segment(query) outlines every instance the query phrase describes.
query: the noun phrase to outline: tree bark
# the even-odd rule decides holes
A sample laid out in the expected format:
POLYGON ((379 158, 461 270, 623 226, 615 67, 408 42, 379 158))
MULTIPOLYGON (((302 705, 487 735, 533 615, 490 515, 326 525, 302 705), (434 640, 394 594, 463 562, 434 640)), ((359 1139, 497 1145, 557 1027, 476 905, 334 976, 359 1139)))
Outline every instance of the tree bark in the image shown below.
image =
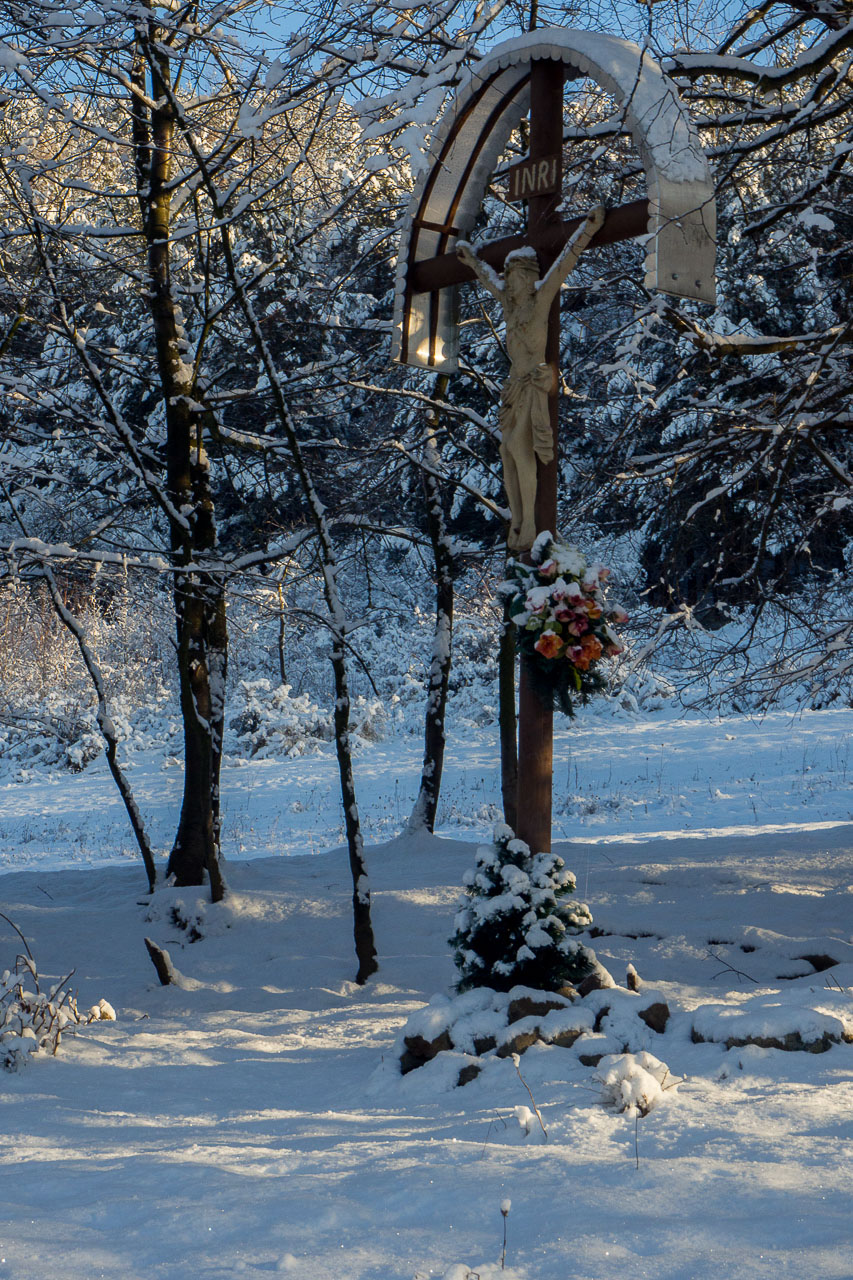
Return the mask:
MULTIPOLYGON (((409 833, 421 830, 434 831, 442 777, 446 743, 446 707, 452 656, 455 563, 441 500, 441 490, 434 468, 421 472, 426 509, 427 526, 434 557, 436 601, 435 627, 428 682, 424 737, 424 755, 419 793, 407 826, 409 833)), ((426 460, 431 463, 438 457, 434 430, 437 423, 433 420, 430 425, 425 443, 426 460)), ((448 377, 442 374, 437 381, 435 397, 442 400, 446 394, 448 377)))
POLYGON ((182 886, 202 884, 207 873, 213 901, 222 899, 225 889, 220 847, 219 779, 224 723, 224 692, 227 667, 227 636, 223 574, 202 567, 216 546, 216 526, 204 432, 205 408, 198 403, 193 368, 183 360, 188 350, 180 307, 172 287, 170 250, 171 210, 170 175, 176 125, 168 61, 156 51, 156 29, 150 28, 140 35, 133 75, 137 86, 143 89, 146 65, 150 71, 152 96, 158 105, 147 113, 136 97, 133 108, 133 137, 139 201, 147 252, 148 294, 166 422, 166 478, 168 495, 176 516, 170 519, 180 700, 184 734, 184 789, 179 824, 166 871, 182 886))
MULTIPOLYGON (((220 227, 221 242, 229 275, 239 304, 268 378, 275 407, 316 534, 332 643, 332 661, 336 695, 334 721, 336 746, 353 892, 354 941, 358 965, 356 981, 361 984, 379 969, 371 918, 371 897, 356 797, 349 735, 350 699, 348 687, 345 644, 346 618, 337 583, 337 566, 334 546, 323 505, 315 488, 286 399, 280 375, 237 267, 227 224, 223 221, 220 227)), ((221 213, 218 190, 206 174, 208 191, 215 209, 221 213)))
POLYGON ((280 579, 277 583, 278 607, 278 626, 277 649, 280 681, 282 685, 286 684, 285 637, 285 607, 284 594, 280 579))
POLYGON ((146 937, 144 943, 154 966, 161 985, 167 986, 173 983, 176 977, 176 972, 168 951, 160 947, 150 939, 146 937))
POLYGON ((349 730, 350 702, 343 636, 337 631, 334 635, 331 659, 334 673, 336 701, 334 714, 335 740, 353 891, 352 897, 354 941, 358 967, 355 981, 362 985, 379 969, 371 919, 371 900, 355 788, 349 730))

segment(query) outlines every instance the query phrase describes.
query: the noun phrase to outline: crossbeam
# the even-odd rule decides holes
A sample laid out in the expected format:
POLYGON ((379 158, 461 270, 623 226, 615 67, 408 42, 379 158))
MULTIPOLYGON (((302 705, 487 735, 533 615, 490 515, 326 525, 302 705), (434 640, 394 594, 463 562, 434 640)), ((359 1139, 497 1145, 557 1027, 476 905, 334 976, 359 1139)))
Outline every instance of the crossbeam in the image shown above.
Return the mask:
MULTIPOLYGON (((508 254, 523 247, 530 246, 554 259, 585 219, 580 217, 546 223, 540 227, 538 235, 520 234, 505 237, 477 245, 477 255, 495 270, 501 270, 508 254)), ((452 285, 468 282, 475 279, 473 270, 461 262, 455 253, 446 253, 414 264, 410 276, 412 292, 416 293, 433 292, 452 285)), ((647 199, 641 199, 607 211, 604 224, 591 242, 590 248, 615 243, 646 234, 648 230, 649 205, 647 199)))

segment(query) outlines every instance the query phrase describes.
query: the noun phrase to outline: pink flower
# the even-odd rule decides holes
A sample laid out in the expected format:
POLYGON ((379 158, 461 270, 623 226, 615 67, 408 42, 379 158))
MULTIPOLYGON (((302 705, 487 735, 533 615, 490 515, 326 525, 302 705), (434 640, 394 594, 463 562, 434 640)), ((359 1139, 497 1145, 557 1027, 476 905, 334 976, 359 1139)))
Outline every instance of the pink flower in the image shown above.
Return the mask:
POLYGON ((538 573, 540 577, 552 579, 557 576, 557 566, 555 561, 552 559, 547 561, 538 567, 538 573))

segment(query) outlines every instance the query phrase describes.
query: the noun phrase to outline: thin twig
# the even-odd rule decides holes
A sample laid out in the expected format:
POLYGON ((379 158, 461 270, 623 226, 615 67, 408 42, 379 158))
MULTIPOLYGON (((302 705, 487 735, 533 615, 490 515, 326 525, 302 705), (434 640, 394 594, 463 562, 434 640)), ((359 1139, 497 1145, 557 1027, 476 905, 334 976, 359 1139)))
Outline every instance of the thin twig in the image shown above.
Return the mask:
POLYGON ((723 969, 713 975, 711 980, 714 980, 726 972, 730 972, 735 975, 738 979, 745 979, 758 986, 758 980, 745 972, 738 969, 715 952, 709 948, 707 953, 718 962, 723 965, 723 969))
POLYGON ((530 1098, 533 1109, 541 1128, 546 1141, 548 1136, 542 1117, 531 1090, 520 1070, 520 1058, 518 1054, 513 1054, 512 1059, 518 1075, 530 1098))
POLYGON ((24 936, 20 930, 8 916, 1 912, 0 913, 0 917, 7 922, 18 935, 22 942, 30 961, 34 964, 34 959, 24 936))

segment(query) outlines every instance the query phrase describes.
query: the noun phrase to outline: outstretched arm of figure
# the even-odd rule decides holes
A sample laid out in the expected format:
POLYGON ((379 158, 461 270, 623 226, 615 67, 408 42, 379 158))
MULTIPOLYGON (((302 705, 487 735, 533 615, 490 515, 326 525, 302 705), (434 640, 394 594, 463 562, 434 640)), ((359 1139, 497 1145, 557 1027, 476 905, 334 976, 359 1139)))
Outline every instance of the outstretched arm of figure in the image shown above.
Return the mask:
POLYGON ((537 307, 547 311, 558 293, 562 284, 574 268, 583 252, 603 224, 605 215, 604 206, 598 206, 589 213, 584 222, 571 237, 538 286, 537 297, 537 307))
POLYGON ((480 282, 498 301, 502 300, 503 288, 496 272, 479 258, 467 241, 459 241, 456 246, 456 254, 462 262, 472 270, 480 282))

